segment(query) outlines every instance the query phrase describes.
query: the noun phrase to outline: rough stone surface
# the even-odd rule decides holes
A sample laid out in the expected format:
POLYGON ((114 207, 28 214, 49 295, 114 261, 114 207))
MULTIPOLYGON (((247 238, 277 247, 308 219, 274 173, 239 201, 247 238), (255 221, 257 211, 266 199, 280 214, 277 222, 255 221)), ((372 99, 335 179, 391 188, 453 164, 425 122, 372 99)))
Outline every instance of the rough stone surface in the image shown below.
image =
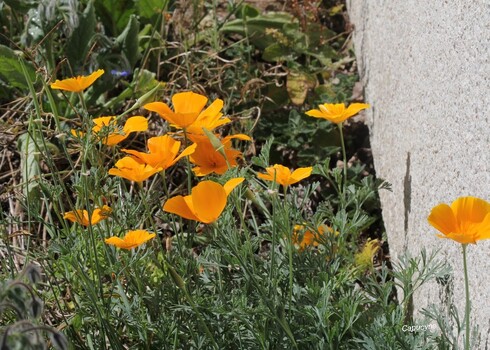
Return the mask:
MULTIPOLYGON (((453 267, 454 297, 462 318, 464 314, 464 290, 461 247, 455 242, 434 237, 436 232, 426 221, 432 207, 440 203, 450 203, 458 197, 470 195, 490 200, 490 0, 447 1, 403 0, 347 0, 350 18, 355 27, 354 42, 361 78, 365 87, 365 98, 372 106, 367 115, 375 166, 378 177, 388 180, 393 185, 393 191, 380 193, 390 252, 394 260, 407 251, 414 255, 419 253, 421 248, 441 249, 439 255, 453 267)), ((490 348, 490 272, 490 241, 483 241, 468 247, 469 278, 472 303, 472 325, 478 324, 482 339, 480 345, 474 348, 490 348)), ((438 302, 443 288, 435 284, 421 289, 415 296, 415 309, 419 310, 430 302, 438 302)))

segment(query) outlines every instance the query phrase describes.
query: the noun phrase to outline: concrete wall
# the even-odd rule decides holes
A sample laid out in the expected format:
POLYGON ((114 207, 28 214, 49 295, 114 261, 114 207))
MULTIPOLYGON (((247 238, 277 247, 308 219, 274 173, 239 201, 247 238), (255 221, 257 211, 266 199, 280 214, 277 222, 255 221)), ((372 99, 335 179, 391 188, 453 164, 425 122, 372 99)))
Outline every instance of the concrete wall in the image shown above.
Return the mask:
MULTIPOLYGON (((376 171, 378 176, 393 184, 393 192, 380 193, 391 256, 395 259, 406 251, 416 254, 423 247, 441 249, 440 257, 445 258, 454 269, 454 292, 460 314, 464 315, 464 288, 460 245, 453 241, 436 238, 434 229, 427 224, 427 217, 432 207, 442 202, 450 203, 459 196, 470 195, 490 200, 490 0, 347 0, 350 18, 355 27, 354 42, 361 78, 364 84, 366 101, 373 107, 367 112, 376 171)), ((485 343, 490 331, 490 240, 468 248, 470 290, 473 302, 472 323, 479 325, 483 340, 481 348, 485 348, 485 343)), ((436 285, 422 290, 415 298, 415 309, 422 307, 429 301, 437 301, 440 287, 436 285)))

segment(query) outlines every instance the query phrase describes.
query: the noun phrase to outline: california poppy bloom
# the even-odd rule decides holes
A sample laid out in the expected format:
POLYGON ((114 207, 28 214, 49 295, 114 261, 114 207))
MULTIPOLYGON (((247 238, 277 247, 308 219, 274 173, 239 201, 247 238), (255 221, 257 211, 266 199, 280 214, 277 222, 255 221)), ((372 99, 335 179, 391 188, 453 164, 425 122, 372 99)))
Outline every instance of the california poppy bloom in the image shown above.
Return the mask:
MULTIPOLYGON (((141 116, 135 116, 128 118, 121 131, 111 131, 118 129, 116 122, 116 117, 112 116, 105 116, 93 119, 94 125, 92 128, 92 133, 97 136, 102 135, 102 143, 111 146, 115 145, 126 139, 132 132, 145 131, 148 129, 148 122, 146 118, 141 116), (105 132, 111 130, 109 133, 105 132)), ((85 134, 76 130, 71 130, 72 135, 77 136, 82 136, 85 134)))
POLYGON ((92 85, 100 76, 104 74, 104 70, 100 69, 87 76, 79 76, 62 80, 57 80, 50 85, 52 89, 56 89, 73 92, 80 92, 86 89, 92 85))
POLYGON ((228 169, 228 165, 233 168, 237 166, 237 159, 242 157, 242 152, 232 148, 231 141, 233 139, 250 140, 249 136, 242 134, 225 136, 221 141, 222 152, 218 151, 207 136, 195 135, 189 135, 190 139, 196 143, 197 147, 194 152, 190 157, 190 162, 197 166, 192 169, 196 176, 204 176, 211 173, 215 173, 220 175, 225 173, 228 169))
POLYGON ((80 210, 72 211, 64 213, 63 218, 68 220, 74 222, 78 223, 84 226, 94 225, 101 221, 105 219, 109 216, 111 212, 111 208, 105 204, 102 208, 97 208, 93 210, 91 215, 89 219, 89 214, 87 210, 80 210))
POLYGON ((206 115, 215 113, 219 114, 219 109, 217 112, 216 110, 219 104, 214 103, 205 110, 203 110, 208 100, 205 96, 192 92, 184 92, 175 94, 172 98, 173 110, 166 104, 161 102, 155 102, 149 103, 144 106, 145 109, 158 113, 161 117, 177 128, 186 128, 196 121, 200 115, 206 115))
POLYGON ((137 247, 145 243, 157 235, 154 233, 150 233, 145 230, 134 230, 132 231, 128 231, 125 236, 121 240, 121 238, 115 236, 105 239, 105 244, 113 245, 119 248, 129 250, 137 247))
POLYGON ((439 204, 433 208, 428 218, 428 223, 442 233, 437 235, 439 237, 452 239, 462 244, 472 243, 476 245, 476 241, 490 238, 490 203, 482 199, 469 196, 467 197, 461 197, 455 200, 450 206, 446 204, 439 204))
POLYGON ((221 110, 223 107, 223 100, 219 99, 214 100, 209 107, 199 114, 198 118, 190 125, 185 129, 189 134, 204 135, 203 128, 212 131, 218 127, 227 124, 232 121, 226 117, 222 118, 223 114, 221 110))
POLYGON ((358 103, 351 103, 347 109, 344 103, 335 104, 331 104, 325 103, 326 104, 319 105, 319 109, 313 109, 306 112, 307 115, 312 117, 324 119, 337 124, 341 123, 347 119, 355 115, 362 110, 370 107, 370 104, 358 103))
POLYGON ((150 165, 143 164, 131 157, 124 157, 115 163, 116 168, 109 169, 108 173, 111 175, 119 176, 129 180, 137 182, 141 182, 147 179, 156 173, 162 170, 162 168, 155 168, 150 165))
POLYGON ((203 181, 191 189, 191 195, 185 196, 175 196, 166 201, 163 207, 164 211, 178 215, 184 218, 208 224, 216 221, 226 206, 227 198, 230 192, 244 180, 244 178, 235 178, 228 181, 224 186, 212 181, 203 181))
POLYGON ((259 173, 257 176, 261 179, 269 181, 274 181, 279 184, 285 187, 298 182, 310 176, 312 171, 312 167, 307 167, 295 169, 292 173, 289 168, 279 164, 276 164, 271 167, 265 169, 267 173, 259 173))
MULTIPOLYGON (((333 233, 333 229, 331 227, 321 224, 323 225, 318 226, 317 230, 313 231, 307 228, 302 225, 295 225, 293 229, 292 241, 296 245, 298 245, 300 250, 304 250, 306 247, 310 246, 317 247, 321 242, 324 235, 328 233, 333 233)), ((340 234, 336 230, 335 235, 340 234)))
POLYGON ((196 148, 195 143, 185 149, 177 156, 180 149, 181 142, 175 140, 171 137, 167 135, 163 136, 153 137, 148 139, 147 146, 148 144, 149 153, 140 152, 133 150, 122 149, 123 151, 129 154, 142 163, 148 164, 154 168, 160 168, 164 170, 175 164, 181 158, 193 153, 196 148))

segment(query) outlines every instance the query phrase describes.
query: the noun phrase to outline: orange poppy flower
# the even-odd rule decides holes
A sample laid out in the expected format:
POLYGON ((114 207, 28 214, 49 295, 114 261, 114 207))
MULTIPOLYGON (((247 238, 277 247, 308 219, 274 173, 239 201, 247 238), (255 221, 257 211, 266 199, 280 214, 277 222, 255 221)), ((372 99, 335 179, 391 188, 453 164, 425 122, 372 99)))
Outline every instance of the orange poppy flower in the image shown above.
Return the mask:
POLYGON ((324 119, 337 124, 341 123, 347 119, 355 115, 362 110, 370 107, 370 104, 356 103, 350 104, 348 108, 346 108, 344 103, 335 104, 331 104, 325 103, 326 104, 319 105, 319 109, 313 109, 306 112, 307 115, 312 117, 324 119))
POLYGON ((111 212, 111 208, 105 204, 102 208, 97 208, 92 211, 92 214, 89 219, 89 214, 87 210, 80 210, 72 211, 64 213, 63 218, 73 222, 75 222, 85 226, 94 225, 101 221, 105 219, 109 216, 111 212))
POLYGON ((115 236, 105 239, 105 244, 113 245, 119 248, 129 250, 137 247, 145 243, 157 235, 154 233, 150 233, 145 230, 134 230, 132 231, 128 231, 125 236, 121 240, 121 238, 115 236))
POLYGON ((225 136, 221 141, 222 152, 218 151, 207 136, 195 135, 189 135, 190 139, 196 143, 197 147, 194 153, 190 157, 190 162, 197 166, 192 169, 196 176, 204 176, 214 172, 221 175, 228 170, 228 166, 233 167, 237 167, 237 159, 242 157, 242 153, 240 151, 236 150, 231 147, 231 140, 235 138, 242 140, 250 140, 249 136, 241 134, 225 136))
POLYGON ((223 107, 223 101, 220 99, 216 99, 205 111, 201 112, 195 121, 185 129, 189 134, 203 135, 204 133, 203 128, 212 131, 218 127, 226 124, 232 121, 226 117, 222 118, 223 114, 220 112, 223 107))
POLYGON ((193 153, 196 148, 195 143, 185 149, 177 156, 180 148, 181 142, 175 140, 171 137, 167 135, 155 137, 149 138, 147 143, 148 145, 149 153, 140 152, 133 150, 122 149, 123 151, 132 155, 136 159, 141 162, 149 165, 155 168, 160 168, 164 170, 175 164, 181 158, 193 153))
MULTIPOLYGON (((145 105, 144 108, 150 111, 158 113, 162 118, 166 120, 174 126, 178 128, 186 128, 196 121, 201 114, 201 113, 206 114, 208 110, 202 111, 208 100, 205 96, 191 92, 184 92, 173 95, 172 100, 174 110, 173 112, 167 104, 160 102, 153 102, 145 105)), ((210 108, 214 110, 216 106, 211 105, 208 109, 210 108)))
MULTIPOLYGON (((304 227, 303 225, 295 225, 293 229, 293 233, 292 240, 294 244, 299 246, 299 250, 304 250, 306 247, 311 246, 318 247, 322 240, 321 237, 327 233, 333 233, 333 229, 326 225, 321 225, 318 227, 316 232, 304 227), (303 233, 301 236, 301 231, 303 233)), ((336 230, 335 235, 340 234, 336 230)))
POLYGON ((164 211, 178 215, 184 218, 208 224, 217 220, 226 206, 227 198, 230 192, 244 180, 244 178, 233 178, 227 182, 224 186, 212 181, 203 181, 191 189, 191 195, 185 196, 175 196, 166 201, 163 207, 164 211))
MULTIPOLYGON (((116 117, 112 116, 106 116, 93 119, 94 125, 91 132, 95 135, 103 135, 102 142, 103 143, 109 146, 115 145, 126 139, 132 132, 145 131, 148 129, 148 122, 146 118, 141 116, 136 116, 128 118, 121 131, 115 132, 111 130, 117 130, 116 117), (108 134, 105 132, 109 130, 112 132, 108 134)), ((84 133, 76 130, 71 130, 72 135, 80 137, 84 135, 84 133)))
POLYGON ((141 182, 147 179, 156 173, 162 170, 162 168, 155 168, 150 165, 144 164, 139 162, 133 158, 128 156, 121 159, 115 164, 116 168, 109 169, 108 173, 111 175, 119 176, 129 180, 137 182, 141 182))
POLYGON ((86 89, 92 85, 100 76, 104 74, 104 70, 100 69, 87 76, 79 76, 62 80, 57 80, 50 85, 52 89, 56 89, 73 92, 80 92, 86 89))
POLYGON ((446 204, 439 204, 433 208, 428 218, 428 223, 442 233, 437 235, 439 237, 452 239, 462 244, 472 243, 476 245, 476 241, 490 238, 490 203, 482 199, 469 196, 467 197, 461 197, 455 200, 450 206, 446 204))
POLYGON ((261 179, 269 181, 273 181, 286 187, 290 185, 298 182, 310 176, 312 171, 312 167, 307 167, 295 169, 292 173, 289 168, 279 164, 276 164, 271 167, 266 168, 267 174, 259 173, 258 176, 261 179))

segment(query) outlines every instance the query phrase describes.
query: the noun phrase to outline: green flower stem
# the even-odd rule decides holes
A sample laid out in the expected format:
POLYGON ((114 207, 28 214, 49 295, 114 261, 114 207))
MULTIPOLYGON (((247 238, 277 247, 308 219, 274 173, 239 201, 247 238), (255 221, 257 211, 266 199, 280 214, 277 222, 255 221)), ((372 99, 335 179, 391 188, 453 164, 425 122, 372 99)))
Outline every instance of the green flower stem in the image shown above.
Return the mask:
POLYGON ((343 126, 342 122, 337 124, 340 134, 341 143, 343 158, 343 168, 344 178, 342 192, 342 199, 345 205, 346 198, 347 180, 347 161, 345 144, 343 134, 343 126))
POLYGON ((465 328, 466 326, 465 335, 465 350, 469 350, 470 348, 470 309, 471 309, 469 293, 469 287, 467 267, 467 263, 466 252, 467 244, 463 244, 462 246, 463 256, 464 275, 465 281, 465 293, 466 297, 465 316, 465 328))
MULTIPOLYGON (((187 175, 188 189, 188 194, 191 194, 192 184, 191 180, 192 174, 191 166, 190 163, 189 156, 186 156, 185 158, 186 160, 188 176, 187 175)), ((185 127, 183 130, 184 135, 184 139, 185 143, 184 147, 187 147, 188 145, 188 139, 186 129, 185 131, 185 127)))
MULTIPOLYGON (((289 272, 289 306, 288 313, 291 314, 292 307, 292 303, 293 283, 294 283, 293 276, 293 247, 294 247, 292 239, 292 233, 289 226, 289 222, 288 220, 287 231, 288 248, 289 272)), ((289 219, 290 215, 289 214, 289 207, 287 203, 287 192, 288 186, 284 184, 283 188, 284 200, 286 213, 285 218, 289 219)))
POLYGON ((80 100, 83 110, 85 110, 87 113, 88 115, 88 110, 86 105, 84 97, 83 92, 79 92, 78 95, 80 99, 80 100))
POLYGON ((160 174, 162 179, 164 192, 167 200, 169 199, 169 194, 168 187, 166 179, 166 171, 165 169, 160 172, 160 174))

